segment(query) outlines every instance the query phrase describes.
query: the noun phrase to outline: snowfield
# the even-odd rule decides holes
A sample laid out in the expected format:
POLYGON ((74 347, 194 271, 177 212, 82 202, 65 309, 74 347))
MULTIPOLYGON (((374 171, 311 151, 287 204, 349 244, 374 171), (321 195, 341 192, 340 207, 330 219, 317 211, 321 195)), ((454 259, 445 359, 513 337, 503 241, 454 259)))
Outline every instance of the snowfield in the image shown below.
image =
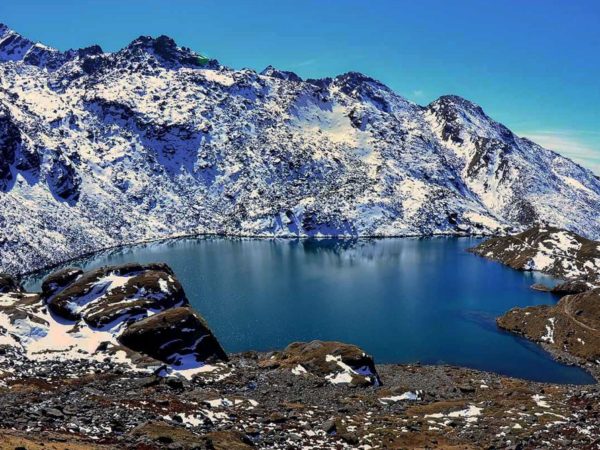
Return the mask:
POLYGON ((519 137, 488 117, 479 106, 457 96, 444 96, 424 107, 411 103, 377 81, 356 72, 319 80, 301 80, 297 75, 269 67, 261 74, 247 69, 236 71, 204 58, 164 37, 140 37, 118 52, 105 54, 98 46, 62 52, 34 43, 0 24, 0 272, 21 273, 115 245, 186 234, 215 233, 277 237, 306 236, 370 236, 488 234, 515 231, 535 223, 545 223, 596 239, 600 237, 600 181, 592 172, 555 153, 519 137))

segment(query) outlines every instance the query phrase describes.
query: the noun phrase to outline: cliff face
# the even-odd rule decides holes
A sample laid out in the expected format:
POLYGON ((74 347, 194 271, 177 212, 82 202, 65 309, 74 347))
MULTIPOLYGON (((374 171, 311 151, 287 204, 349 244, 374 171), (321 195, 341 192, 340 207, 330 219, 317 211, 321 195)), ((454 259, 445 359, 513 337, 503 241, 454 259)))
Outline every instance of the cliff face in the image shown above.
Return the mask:
POLYGON ((99 46, 61 52, 33 42, 0 25, 0 270, 16 273, 117 244, 184 233, 213 232, 270 236, 375 235, 486 233, 516 229, 542 221, 592 237, 600 237, 600 181, 591 172, 558 155, 516 135, 487 116, 479 106, 457 96, 444 96, 426 106, 414 105, 374 79, 354 72, 319 80, 304 80, 292 73, 269 67, 261 74, 248 70, 232 70, 178 45, 167 37, 140 37, 118 52, 105 54, 99 46))

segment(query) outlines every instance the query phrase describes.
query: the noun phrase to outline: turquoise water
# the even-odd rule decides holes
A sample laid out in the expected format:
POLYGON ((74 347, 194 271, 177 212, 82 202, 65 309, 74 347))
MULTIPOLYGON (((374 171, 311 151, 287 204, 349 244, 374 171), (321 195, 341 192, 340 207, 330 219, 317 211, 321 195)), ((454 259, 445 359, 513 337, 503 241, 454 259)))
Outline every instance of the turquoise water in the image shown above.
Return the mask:
MULTIPOLYGON (((513 307, 553 303, 558 300, 551 294, 535 291, 529 288, 533 282, 553 282, 541 274, 522 273, 467 253, 466 249, 479 243, 475 238, 456 238, 356 240, 280 240, 201 238, 177 240, 133 247, 94 257, 77 265, 87 268, 127 262, 165 262, 171 266, 182 283, 192 304, 207 320, 228 352, 279 349, 294 341, 317 339, 342 341, 357 344, 374 356, 377 363, 404 363, 411 362, 455 364, 533 380, 566 383, 590 383, 595 380, 585 371, 557 363, 535 345, 497 329, 494 318, 513 307)), ((30 288, 39 286, 39 278, 28 281, 30 288)))

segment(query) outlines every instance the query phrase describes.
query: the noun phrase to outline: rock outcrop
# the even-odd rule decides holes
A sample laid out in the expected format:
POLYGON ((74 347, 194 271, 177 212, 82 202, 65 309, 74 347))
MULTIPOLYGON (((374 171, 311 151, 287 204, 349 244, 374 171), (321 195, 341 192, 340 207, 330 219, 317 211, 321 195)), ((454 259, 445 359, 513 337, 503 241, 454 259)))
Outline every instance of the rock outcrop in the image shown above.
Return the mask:
POLYGON ((536 226, 524 232, 509 236, 494 237, 471 249, 473 253, 504 264, 514 269, 538 271, 567 280, 575 279, 592 283, 600 283, 600 242, 587 239, 575 233, 565 230, 547 226, 536 226))
POLYGON ((227 356, 203 318, 189 307, 183 288, 170 268, 164 264, 126 264, 126 265, 102 267, 88 272, 75 268, 62 269, 50 275, 42 282, 42 293, 25 293, 14 279, 3 274, 0 278, 0 343, 17 348, 31 359, 49 359, 63 361, 85 358, 94 361, 110 360, 136 368, 159 367, 164 364, 172 366, 168 371, 187 370, 202 367, 208 362, 214 363, 227 360, 227 356))
POLYGON ((82 269, 70 267, 69 268, 65 268, 52 273, 45 278, 42 283, 42 295, 47 299, 61 291, 71 284, 84 273, 82 269))
POLYGON ((68 320, 84 320, 90 325, 96 327, 102 326, 119 319, 130 318, 141 314, 145 317, 148 311, 160 311, 178 306, 182 306, 188 303, 182 287, 170 268, 162 264, 141 265, 137 264, 130 264, 122 266, 105 267, 77 275, 71 270, 52 275, 44 284, 48 292, 50 286, 72 280, 47 299, 49 309, 56 314, 68 320))
POLYGON ((503 329, 520 334, 535 342, 540 343, 558 352, 564 352, 595 364, 600 358, 600 289, 593 289, 582 293, 563 296, 556 306, 546 305, 512 309, 497 320, 498 325, 503 329))
POLYGON ((128 326, 119 337, 120 342, 131 349, 177 366, 181 364, 181 360, 191 354, 197 362, 205 362, 226 361, 228 357, 203 318, 188 307, 179 307, 166 310, 134 323, 128 326))
POLYGON ((551 287, 535 283, 532 288, 563 296, 556 305, 544 305, 512 309, 496 320, 500 328, 519 334, 542 345, 556 356, 585 366, 590 362, 594 368, 600 358, 600 242, 587 239, 568 231, 545 226, 538 226, 517 235, 492 238, 470 250, 476 254, 500 262, 518 270, 532 270, 542 272, 564 280, 551 287))
POLYGON ((582 293, 590 290, 594 288, 595 284, 585 279, 574 279, 565 281, 550 287, 543 284, 537 283, 531 286, 533 289, 548 292, 550 292, 554 294, 564 296, 562 295, 577 294, 582 293))
POLYGON ((334 384, 348 384, 356 386, 367 386, 380 385, 381 381, 378 374, 372 357, 366 354, 363 350, 356 346, 337 342, 327 342, 315 340, 307 343, 298 342, 290 344, 286 349, 275 354, 272 359, 266 361, 265 365, 289 368, 294 374, 301 376, 305 374, 320 377, 334 384))

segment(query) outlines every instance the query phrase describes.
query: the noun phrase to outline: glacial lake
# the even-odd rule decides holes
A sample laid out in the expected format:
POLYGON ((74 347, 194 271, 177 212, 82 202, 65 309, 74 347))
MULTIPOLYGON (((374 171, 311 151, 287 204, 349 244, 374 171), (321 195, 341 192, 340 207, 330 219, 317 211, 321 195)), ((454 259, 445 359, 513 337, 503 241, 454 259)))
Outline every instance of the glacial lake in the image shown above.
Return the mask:
MULTIPOLYGON (((536 282, 554 283, 553 279, 540 274, 518 272, 465 251, 481 241, 476 238, 404 238, 344 240, 336 239, 302 240, 237 239, 206 237, 174 240, 131 247, 103 253, 71 264, 87 269, 109 264, 132 262, 165 262, 171 266, 184 287, 190 302, 206 319, 227 352, 279 350, 294 341, 333 340, 356 344, 375 357, 376 363, 427 363, 459 365, 537 381, 580 384, 594 382, 593 377, 581 369, 560 364, 534 344, 498 329, 494 319, 513 307, 554 303, 559 299, 551 294, 531 290, 530 285, 536 282)), ((42 280, 39 276, 26 281, 26 288, 38 290, 42 280)))

